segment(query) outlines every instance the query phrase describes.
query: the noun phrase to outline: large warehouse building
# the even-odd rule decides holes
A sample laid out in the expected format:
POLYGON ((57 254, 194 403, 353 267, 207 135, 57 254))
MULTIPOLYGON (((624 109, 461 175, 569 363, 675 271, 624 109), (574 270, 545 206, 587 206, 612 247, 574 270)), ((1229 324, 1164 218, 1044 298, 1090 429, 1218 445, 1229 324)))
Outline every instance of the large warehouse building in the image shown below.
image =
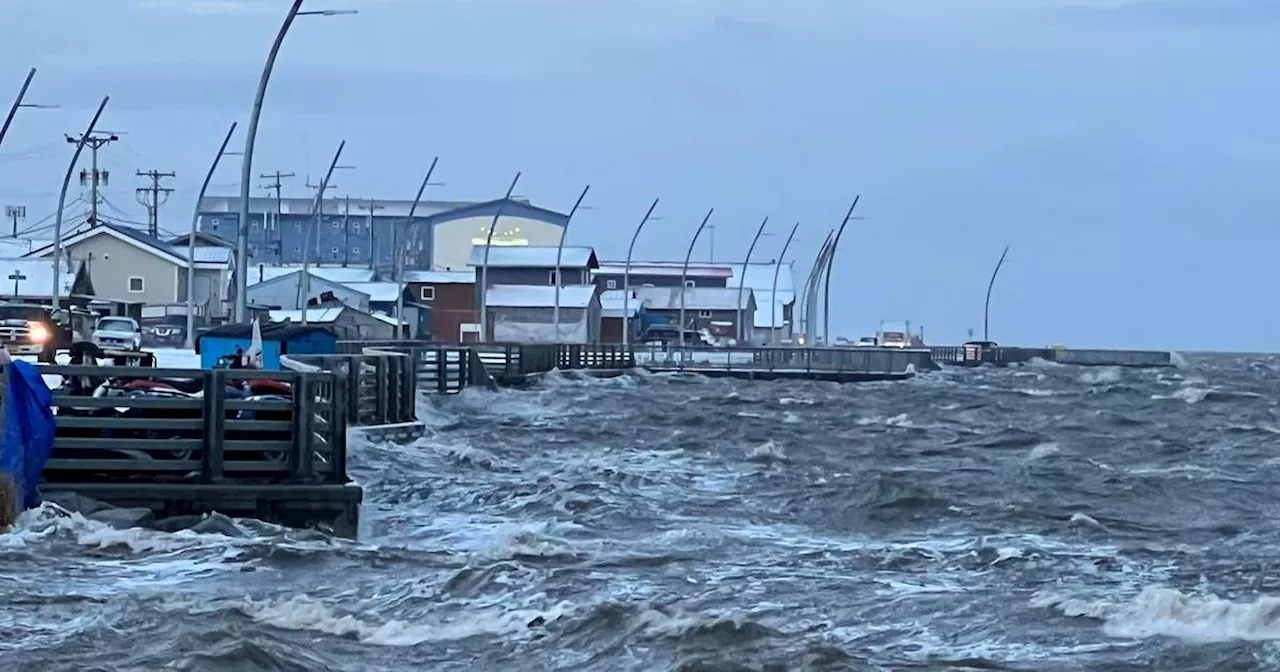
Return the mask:
MULTIPOLYGON (((250 198, 249 236, 251 263, 303 263, 303 245, 310 247, 309 262, 316 263, 373 267, 385 274, 393 268, 394 250, 404 250, 407 270, 465 270, 472 246, 484 243, 495 214, 502 210, 493 237, 493 245, 545 246, 558 244, 568 216, 518 200, 478 202, 421 201, 411 222, 407 219, 412 201, 386 200, 326 199, 322 204, 319 225, 312 211, 314 200, 309 198, 250 198)), ((199 231, 231 241, 237 239, 240 199, 236 197, 210 196, 200 202, 199 231)))

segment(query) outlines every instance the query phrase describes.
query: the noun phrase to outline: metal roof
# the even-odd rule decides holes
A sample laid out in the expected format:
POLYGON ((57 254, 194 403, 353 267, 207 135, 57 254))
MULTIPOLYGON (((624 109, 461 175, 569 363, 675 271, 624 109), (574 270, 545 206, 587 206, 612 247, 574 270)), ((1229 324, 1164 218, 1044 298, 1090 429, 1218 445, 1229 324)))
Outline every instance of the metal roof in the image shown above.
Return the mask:
POLYGON ((473 284, 475 280, 475 271, 471 269, 459 271, 432 271, 426 270, 408 271, 404 272, 404 282, 409 283, 454 284, 473 284))
MULTIPOLYGON (((490 246, 488 263, 489 268, 556 268, 557 246, 499 246, 490 246)), ((595 268, 599 265, 592 247, 572 246, 565 246, 561 255, 560 267, 569 269, 578 268, 595 268)), ((472 247, 468 264, 478 268, 484 264, 485 245, 476 245, 472 247)))

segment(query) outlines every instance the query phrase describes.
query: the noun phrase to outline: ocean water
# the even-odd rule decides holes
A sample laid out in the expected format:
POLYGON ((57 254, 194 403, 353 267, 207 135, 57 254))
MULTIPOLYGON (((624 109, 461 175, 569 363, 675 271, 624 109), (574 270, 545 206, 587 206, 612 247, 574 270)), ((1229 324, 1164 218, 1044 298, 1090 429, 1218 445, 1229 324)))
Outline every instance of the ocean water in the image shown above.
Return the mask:
POLYGON ((848 385, 796 382, 747 382, 637 373, 607 381, 552 373, 529 391, 478 391, 420 402, 430 435, 407 446, 352 440, 351 472, 367 490, 362 538, 351 542, 241 519, 237 537, 113 529, 47 507, 26 513, 15 531, 0 537, 0 667, 14 671, 601 670, 1280 670, 1280 357, 1192 356, 1178 370, 1142 371, 1040 365, 924 374, 909 382, 848 385))

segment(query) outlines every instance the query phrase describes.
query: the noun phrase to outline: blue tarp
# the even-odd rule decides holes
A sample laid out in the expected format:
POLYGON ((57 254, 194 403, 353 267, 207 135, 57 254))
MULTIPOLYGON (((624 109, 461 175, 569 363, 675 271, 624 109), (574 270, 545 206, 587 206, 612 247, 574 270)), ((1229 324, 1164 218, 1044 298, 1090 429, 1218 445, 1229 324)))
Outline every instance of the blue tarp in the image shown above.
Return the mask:
POLYGON ((8 474, 17 487, 23 510, 39 506, 40 498, 38 487, 43 469, 53 449, 55 433, 55 422, 51 407, 52 394, 36 366, 24 361, 14 361, 8 367, 8 384, 3 400, 3 435, 0 439, 0 472, 8 474))

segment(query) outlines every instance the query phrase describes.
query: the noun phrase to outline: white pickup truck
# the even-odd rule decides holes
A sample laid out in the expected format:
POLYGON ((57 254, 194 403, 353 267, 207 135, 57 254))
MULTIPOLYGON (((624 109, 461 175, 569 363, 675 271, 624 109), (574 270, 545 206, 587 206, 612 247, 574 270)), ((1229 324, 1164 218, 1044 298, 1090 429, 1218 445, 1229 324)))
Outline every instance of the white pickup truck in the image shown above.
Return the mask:
POLYGON ((92 338, 92 342, 99 347, 104 349, 134 351, 141 350, 142 338, 142 331, 137 321, 129 317, 110 316, 100 318, 96 324, 92 338))

